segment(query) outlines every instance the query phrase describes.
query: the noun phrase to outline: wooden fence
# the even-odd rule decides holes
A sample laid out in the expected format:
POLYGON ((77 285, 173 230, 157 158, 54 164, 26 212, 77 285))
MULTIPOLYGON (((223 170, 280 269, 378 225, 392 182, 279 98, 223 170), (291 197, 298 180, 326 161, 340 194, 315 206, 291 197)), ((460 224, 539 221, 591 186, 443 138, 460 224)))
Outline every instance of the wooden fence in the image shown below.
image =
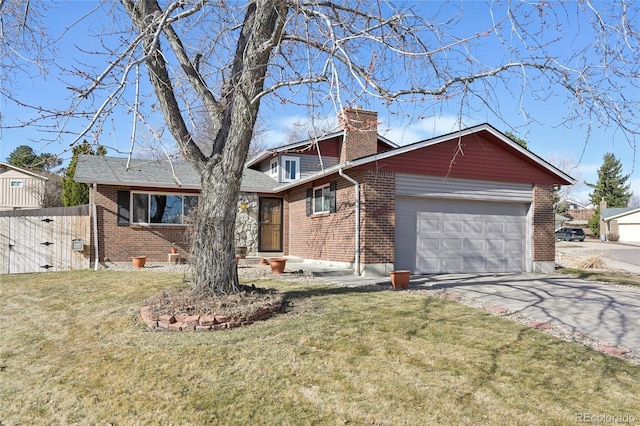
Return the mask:
POLYGON ((90 267, 90 227, 89 205, 74 207, 8 211, 0 212, 0 274, 9 274, 86 269, 90 267))

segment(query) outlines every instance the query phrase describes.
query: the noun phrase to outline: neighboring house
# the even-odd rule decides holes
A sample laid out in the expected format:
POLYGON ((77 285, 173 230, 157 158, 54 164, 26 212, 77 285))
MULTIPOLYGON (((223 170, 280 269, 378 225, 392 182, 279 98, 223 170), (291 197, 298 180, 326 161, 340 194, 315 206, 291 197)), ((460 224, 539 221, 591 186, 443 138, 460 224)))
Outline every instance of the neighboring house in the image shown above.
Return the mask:
POLYGON ((618 235, 617 241, 624 242, 640 242, 640 207, 622 208, 606 208, 606 203, 602 203, 605 207, 601 208, 601 232, 607 240, 613 235, 618 235))
MULTIPOLYGON (((393 269, 408 269, 415 273, 553 271, 555 258, 553 186, 573 184, 572 178, 522 147, 488 124, 481 125, 409 145, 400 147, 377 134, 377 113, 358 109, 345 109, 342 130, 313 141, 307 141, 275 149, 248 162, 243 176, 236 228, 236 245, 246 246, 251 254, 278 253, 351 268, 365 275, 382 275, 393 269)), ((147 255, 150 260, 165 260, 173 241, 187 254, 190 228, 183 217, 198 203, 199 178, 188 164, 135 160, 127 171, 125 159, 100 156, 80 156, 74 179, 92 185, 91 202, 97 205, 99 260, 124 261, 135 255, 147 255)))
POLYGON ((585 221, 582 223, 586 224, 590 218, 595 212, 594 206, 591 203, 586 205, 576 201, 568 199, 563 202, 566 206, 566 212, 573 220, 578 221, 585 221))
POLYGON ((5 163, 0 162, 0 211, 9 210, 34 209, 43 207, 45 188, 49 179, 39 173, 5 163))

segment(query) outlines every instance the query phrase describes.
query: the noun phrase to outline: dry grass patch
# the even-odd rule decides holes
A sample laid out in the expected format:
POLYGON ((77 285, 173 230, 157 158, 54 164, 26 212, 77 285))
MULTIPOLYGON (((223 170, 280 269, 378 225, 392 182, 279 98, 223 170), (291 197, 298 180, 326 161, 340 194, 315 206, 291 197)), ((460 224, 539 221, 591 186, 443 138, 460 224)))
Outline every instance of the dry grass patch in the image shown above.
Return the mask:
POLYGON ((603 253, 593 252, 589 252, 584 255, 579 257, 572 260, 569 266, 577 269, 596 270, 602 270, 606 269, 606 264, 605 259, 603 253))
POLYGON ((640 275, 626 272, 607 270, 588 270, 576 268, 561 268, 556 270, 556 272, 565 274, 580 278, 603 283, 607 283, 624 285, 638 287, 640 288, 640 275))
POLYGON ((266 280, 255 285, 277 289, 288 300, 286 311, 267 321, 243 328, 211 333, 149 332, 136 321, 141 302, 168 287, 179 287, 182 275, 130 272, 82 272, 0 277, 3 292, 0 315, 4 322, 0 332, 0 421, 3 425, 26 424, 394 424, 476 424, 517 425, 574 423, 577 413, 640 414, 640 368, 574 344, 563 342, 515 323, 446 300, 379 288, 359 289, 266 280))

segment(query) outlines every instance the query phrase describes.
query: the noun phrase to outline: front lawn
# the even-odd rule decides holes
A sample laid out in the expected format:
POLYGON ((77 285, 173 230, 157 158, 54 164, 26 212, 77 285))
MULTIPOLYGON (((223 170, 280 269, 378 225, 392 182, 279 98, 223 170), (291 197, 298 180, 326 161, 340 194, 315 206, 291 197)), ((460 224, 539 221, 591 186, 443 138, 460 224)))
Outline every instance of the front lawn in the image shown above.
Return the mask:
POLYGON ((137 319, 140 302, 165 288, 180 286, 182 275, 141 271, 85 271, 0 277, 0 425, 77 424, 151 424, 194 425, 217 424, 409 424, 494 424, 499 425, 570 424, 587 415, 630 416, 640 422, 640 367, 575 344, 566 343, 529 328, 447 300, 391 290, 342 288, 321 284, 263 281, 256 285, 277 288, 289 300, 285 311, 268 320, 248 327, 212 332, 148 332, 137 319))

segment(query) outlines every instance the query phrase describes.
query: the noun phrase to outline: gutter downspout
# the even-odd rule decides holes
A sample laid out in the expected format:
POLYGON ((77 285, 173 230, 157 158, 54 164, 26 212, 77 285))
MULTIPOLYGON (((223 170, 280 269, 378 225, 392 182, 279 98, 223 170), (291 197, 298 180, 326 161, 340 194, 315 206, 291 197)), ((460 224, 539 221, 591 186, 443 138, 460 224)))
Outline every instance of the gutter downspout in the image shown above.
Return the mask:
POLYGON ((355 246, 354 275, 360 276, 360 187, 358 182, 343 172, 343 167, 338 170, 339 175, 344 178, 351 183, 355 185, 355 246))
POLYGON ((99 246, 98 242, 97 215, 97 206, 95 200, 96 195, 97 191, 97 183, 93 182, 93 217, 94 237, 95 257, 95 261, 94 270, 98 272, 99 259, 99 255, 98 250, 99 246))

